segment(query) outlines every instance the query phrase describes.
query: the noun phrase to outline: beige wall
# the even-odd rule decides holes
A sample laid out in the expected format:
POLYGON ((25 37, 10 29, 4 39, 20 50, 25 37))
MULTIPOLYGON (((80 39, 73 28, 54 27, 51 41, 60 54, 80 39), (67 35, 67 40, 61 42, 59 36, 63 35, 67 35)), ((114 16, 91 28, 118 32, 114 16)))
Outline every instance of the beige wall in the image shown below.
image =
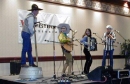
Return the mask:
MULTIPOLYGON (((22 45, 18 43, 18 22, 17 9, 21 9, 25 10, 30 9, 31 4, 33 3, 37 3, 39 7, 43 8, 44 9, 43 12, 51 13, 60 14, 70 15, 71 19, 71 28, 75 30, 78 30, 78 32, 75 37, 79 39, 81 39, 82 35, 84 32, 85 28, 91 28, 92 30, 92 32, 96 32, 97 33, 101 36, 103 35, 103 32, 105 32, 105 26, 108 24, 112 25, 114 28, 115 29, 119 30, 124 37, 129 38, 130 32, 129 34, 130 28, 129 30, 130 24, 130 18, 112 14, 98 12, 90 10, 77 8, 64 6, 47 3, 41 2, 42 3, 32 1, 22 0, 0 0, 0 40, 0 57, 12 57, 19 56, 20 58, 22 45)), ((39 56, 52 56, 53 54, 52 45, 50 44, 45 44, 47 45, 42 44, 38 44, 38 52, 39 56)), ((98 51, 92 52, 91 51, 92 55, 102 55, 103 46, 102 45, 98 45, 98 51)), ((61 49, 59 45, 56 45, 56 56, 61 56, 62 54, 61 49)), ((80 46, 76 46, 74 50, 75 51, 75 55, 80 55, 80 46)), ((115 47, 115 55, 118 55, 120 51, 120 47, 119 45, 116 49, 115 47)), ((123 41, 122 38, 119 37, 119 35, 117 35, 117 41, 123 41)), ((33 53, 35 56, 34 49, 34 45, 33 48, 33 53)), ((97 41, 100 42, 102 42, 98 39, 97 37, 97 41)), ((116 45, 118 45, 117 43, 116 45)))

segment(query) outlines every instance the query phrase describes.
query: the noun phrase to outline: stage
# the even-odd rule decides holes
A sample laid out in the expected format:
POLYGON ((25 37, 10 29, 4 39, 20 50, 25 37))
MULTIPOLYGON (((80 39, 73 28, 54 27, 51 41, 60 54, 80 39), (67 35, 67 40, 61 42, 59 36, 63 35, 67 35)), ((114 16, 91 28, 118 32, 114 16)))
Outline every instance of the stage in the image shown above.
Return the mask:
MULTIPOLYGON (((1 76, 0 79, 0 84, 62 84, 55 81, 51 81, 53 80, 53 78, 49 77, 44 77, 40 79, 32 80, 22 80, 18 79, 19 77, 19 75, 15 75, 17 76, 1 76)), ((114 79, 110 82, 112 83, 109 82, 111 81, 107 82, 104 82, 104 83, 92 81, 88 80, 87 77, 82 77, 84 78, 73 79, 71 80, 71 84, 123 84, 130 84, 130 78, 118 79, 114 79)), ((64 84, 68 84, 66 83, 61 83, 64 84)))
MULTIPOLYGON (((15 76, 4 76, 0 77, 0 84, 22 84, 20 83, 24 84, 22 83, 27 84, 59 84, 57 82, 52 79, 54 78, 49 77, 45 77, 40 79, 29 81, 31 80, 21 80, 17 79, 20 77, 17 75, 15 76)), ((73 82, 70 84, 86 84, 84 83, 91 84, 96 84, 96 82, 94 82, 87 80, 87 77, 84 77, 81 82, 81 80, 72 79, 73 82)), ((58 78, 59 80, 59 77, 58 78)))

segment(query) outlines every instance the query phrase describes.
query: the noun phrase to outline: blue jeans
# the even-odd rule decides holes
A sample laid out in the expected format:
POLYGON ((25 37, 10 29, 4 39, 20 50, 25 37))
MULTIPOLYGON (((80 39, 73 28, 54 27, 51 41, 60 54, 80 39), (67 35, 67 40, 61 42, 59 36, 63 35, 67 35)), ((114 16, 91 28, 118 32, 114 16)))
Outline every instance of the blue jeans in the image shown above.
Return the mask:
POLYGON ((113 55, 114 49, 112 50, 104 50, 102 63, 102 66, 105 66, 106 64, 106 57, 108 53, 110 57, 110 65, 113 69, 113 55))
POLYGON ((33 65, 34 63, 34 61, 32 55, 32 47, 31 43, 30 34, 22 31, 21 35, 23 40, 23 45, 21 55, 21 65, 27 64, 26 63, 26 54, 27 52, 28 56, 29 65, 33 65))

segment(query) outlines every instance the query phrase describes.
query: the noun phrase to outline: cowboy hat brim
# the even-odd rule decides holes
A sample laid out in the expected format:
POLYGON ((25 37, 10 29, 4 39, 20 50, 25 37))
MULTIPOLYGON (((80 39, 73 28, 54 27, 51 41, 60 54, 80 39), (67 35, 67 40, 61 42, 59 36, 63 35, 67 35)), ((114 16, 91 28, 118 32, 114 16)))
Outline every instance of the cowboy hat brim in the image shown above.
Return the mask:
POLYGON ((31 9, 27 11, 39 10, 44 10, 39 8, 37 9, 31 9))
POLYGON ((61 32, 62 27, 65 27, 66 29, 66 31, 64 33, 68 34, 69 33, 71 28, 70 28, 69 24, 62 23, 58 25, 59 32, 61 32))

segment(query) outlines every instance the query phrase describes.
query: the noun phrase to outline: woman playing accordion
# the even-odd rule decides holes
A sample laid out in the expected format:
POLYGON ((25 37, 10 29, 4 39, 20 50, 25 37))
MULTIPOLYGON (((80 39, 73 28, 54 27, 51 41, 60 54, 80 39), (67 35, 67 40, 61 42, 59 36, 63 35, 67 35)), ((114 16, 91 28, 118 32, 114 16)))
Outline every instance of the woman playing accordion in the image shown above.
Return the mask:
POLYGON ((84 67, 84 73, 87 74, 88 74, 92 63, 92 58, 90 52, 89 53, 90 46, 91 32, 91 30, 90 29, 86 29, 86 30, 83 36, 81 41, 80 41, 84 46, 84 50, 83 51, 85 55, 86 61, 84 67))

